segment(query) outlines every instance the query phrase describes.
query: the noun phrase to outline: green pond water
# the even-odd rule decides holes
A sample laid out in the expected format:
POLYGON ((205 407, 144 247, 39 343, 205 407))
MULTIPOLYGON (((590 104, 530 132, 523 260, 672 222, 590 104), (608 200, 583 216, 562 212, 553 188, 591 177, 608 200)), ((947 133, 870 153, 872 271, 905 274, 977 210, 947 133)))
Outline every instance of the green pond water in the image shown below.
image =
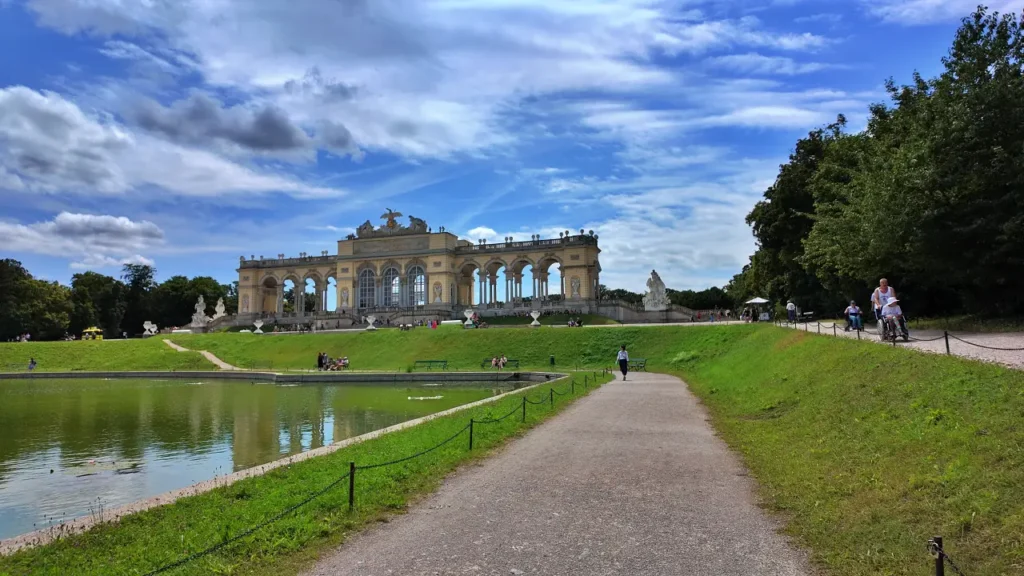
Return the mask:
POLYGON ((49 380, 0 380, 0 539, 6 538, 111 508, 192 484, 508 391, 493 384, 437 384, 407 383, 400 385, 308 384, 293 386, 227 381, 53 379, 49 380))

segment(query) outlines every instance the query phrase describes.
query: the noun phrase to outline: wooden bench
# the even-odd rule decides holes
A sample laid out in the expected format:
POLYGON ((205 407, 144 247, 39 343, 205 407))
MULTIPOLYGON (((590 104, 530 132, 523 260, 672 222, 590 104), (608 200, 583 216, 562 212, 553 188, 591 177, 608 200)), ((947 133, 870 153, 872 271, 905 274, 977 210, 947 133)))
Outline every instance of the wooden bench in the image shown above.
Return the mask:
POLYGON ((628 365, 628 370, 633 371, 639 370, 646 371, 646 358, 634 358, 629 360, 628 365))
MULTIPOLYGON (((520 366, 520 361, 517 359, 508 359, 505 365, 505 369, 510 367, 518 369, 520 366)), ((481 368, 486 368, 491 366, 492 358, 484 358, 481 363, 481 368)))
POLYGON ((436 367, 443 370, 447 370, 447 360, 416 360, 414 363, 414 368, 421 368, 432 369, 436 367))

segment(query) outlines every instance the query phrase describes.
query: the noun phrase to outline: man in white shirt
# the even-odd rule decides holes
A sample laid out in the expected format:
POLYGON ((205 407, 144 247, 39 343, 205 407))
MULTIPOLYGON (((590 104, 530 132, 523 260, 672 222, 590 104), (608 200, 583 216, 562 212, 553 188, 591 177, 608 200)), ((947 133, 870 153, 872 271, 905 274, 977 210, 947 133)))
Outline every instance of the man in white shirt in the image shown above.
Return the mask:
POLYGON ((796 323, 796 306, 790 299, 786 306, 788 318, 790 323, 796 323))

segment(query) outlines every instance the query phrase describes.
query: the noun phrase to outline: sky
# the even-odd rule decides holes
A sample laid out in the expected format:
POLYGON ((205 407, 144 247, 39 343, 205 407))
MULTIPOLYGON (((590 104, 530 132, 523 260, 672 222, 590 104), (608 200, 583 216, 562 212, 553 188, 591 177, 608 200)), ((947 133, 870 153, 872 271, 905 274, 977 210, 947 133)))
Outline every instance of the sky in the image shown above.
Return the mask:
MULTIPOLYGON (((117 276, 123 263, 152 263, 160 280, 179 274, 237 281, 238 257, 336 253, 336 241, 391 208, 473 241, 556 236, 560 230, 595 230, 601 246, 602 284, 641 292, 651 269, 656 269, 671 289, 698 289, 725 284, 746 262, 756 245, 744 218, 770 184, 799 137, 845 113, 853 130, 863 126, 868 104, 885 100, 884 81, 909 82, 915 69, 928 77, 937 74, 959 21, 974 9, 975 0, 148 0, 0 0, 0 258, 17 258, 37 277, 64 282, 85 269, 117 276)), ((992 9, 1020 11, 1024 0, 993 0, 992 9)))

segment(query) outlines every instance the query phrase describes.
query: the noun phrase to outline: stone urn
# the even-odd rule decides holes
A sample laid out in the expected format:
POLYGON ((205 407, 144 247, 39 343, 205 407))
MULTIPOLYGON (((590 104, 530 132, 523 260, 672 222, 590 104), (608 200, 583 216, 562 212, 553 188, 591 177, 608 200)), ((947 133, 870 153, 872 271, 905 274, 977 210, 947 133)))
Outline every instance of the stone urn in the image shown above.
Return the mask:
POLYGON ((366 319, 368 323, 366 330, 372 331, 377 329, 375 325, 376 319, 375 315, 371 315, 366 317, 366 319))
POLYGON ((464 323, 464 327, 472 327, 472 318, 475 312, 474 310, 470 309, 465 309, 464 313, 466 320, 464 323))
POLYGON ((532 327, 540 327, 541 323, 538 320, 541 314, 539 311, 531 311, 529 315, 533 318, 533 322, 529 325, 532 327))
POLYGON ((263 334, 263 332, 261 328, 264 324, 265 323, 261 320, 255 320, 253 323, 256 329, 253 333, 256 334, 263 334))

